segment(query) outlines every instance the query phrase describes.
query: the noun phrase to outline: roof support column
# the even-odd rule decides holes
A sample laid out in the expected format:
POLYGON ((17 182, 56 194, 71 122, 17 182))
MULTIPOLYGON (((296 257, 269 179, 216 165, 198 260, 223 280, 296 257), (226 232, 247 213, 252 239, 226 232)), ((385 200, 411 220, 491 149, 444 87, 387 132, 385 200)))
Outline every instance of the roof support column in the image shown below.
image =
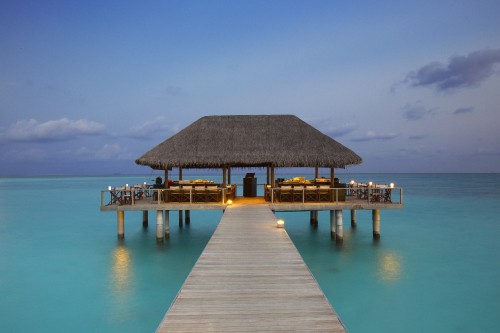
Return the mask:
POLYGON ((182 166, 179 166, 179 181, 183 179, 182 176, 182 166))
POLYGON ((274 188, 275 186, 275 169, 274 165, 271 165, 271 187, 274 188))
POLYGON ((227 170, 225 165, 222 167, 223 171, 223 180, 222 184, 224 188, 225 187, 227 186, 226 180, 226 176, 227 170))
POLYGON ((165 169, 164 174, 164 181, 165 185, 168 185, 168 179, 169 175, 168 170, 168 165, 165 169))
POLYGON ((231 167, 229 166, 227 166, 227 184, 229 184, 230 186, 231 182, 231 167))
POLYGON ((317 164, 315 167, 315 179, 318 178, 319 172, 317 164))
POLYGON ((334 185, 334 176, 335 178, 334 168, 332 167, 330 171, 330 177, 331 187, 335 186, 334 185))
POLYGON ((270 184, 270 168, 268 164, 266 167, 266 184, 270 184))

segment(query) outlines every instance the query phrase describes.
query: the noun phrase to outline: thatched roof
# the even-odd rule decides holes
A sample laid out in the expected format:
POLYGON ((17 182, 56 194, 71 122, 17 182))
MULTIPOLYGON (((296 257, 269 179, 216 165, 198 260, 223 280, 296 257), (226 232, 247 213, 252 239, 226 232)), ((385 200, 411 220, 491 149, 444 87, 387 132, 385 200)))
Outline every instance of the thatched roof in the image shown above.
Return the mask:
POLYGON ((231 115, 229 116, 207 116, 199 119, 187 127, 155 147, 136 160, 137 164, 150 166, 155 169, 164 169, 168 167, 199 168, 218 168, 225 165, 240 167, 260 167, 272 165, 276 167, 326 167, 343 168, 348 165, 360 164, 363 160, 351 150, 314 128, 297 117, 292 115, 231 115))

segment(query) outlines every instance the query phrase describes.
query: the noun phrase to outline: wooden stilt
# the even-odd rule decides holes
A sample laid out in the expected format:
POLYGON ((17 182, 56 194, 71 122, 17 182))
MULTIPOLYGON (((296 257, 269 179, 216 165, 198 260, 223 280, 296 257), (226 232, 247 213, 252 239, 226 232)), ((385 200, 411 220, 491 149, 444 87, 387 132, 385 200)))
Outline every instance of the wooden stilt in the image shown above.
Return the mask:
POLYGON ((190 210, 185 210, 185 224, 188 225, 190 224, 190 210))
POLYGON ((271 184, 274 189, 275 186, 275 169, 273 165, 271 167, 271 184))
POLYGON ((336 242, 338 243, 342 243, 343 241, 343 223, 342 210, 336 210, 336 215, 335 219, 336 225, 336 242))
POLYGON ((163 242, 163 211, 161 210, 157 210, 156 213, 156 241, 159 243, 163 242))
POLYGON ((335 210, 330 210, 330 223, 331 239, 335 239, 336 232, 335 217, 335 210))
POLYGON ((310 213, 310 224, 313 225, 314 223, 314 211, 311 210, 310 213))
POLYGON ((357 223, 356 220, 356 210, 352 209, 351 212, 351 228, 356 228, 357 225, 355 224, 357 223))
POLYGON ((165 211, 164 211, 165 229, 165 239, 169 239, 170 235, 169 217, 169 211, 167 210, 165 211))
POLYGON ((118 239, 124 239, 124 212, 123 210, 119 210, 118 212, 117 210, 117 225, 118 233, 117 231, 118 237, 118 239))
POLYGON ((226 179, 227 177, 227 171, 226 166, 223 166, 223 185, 222 183, 223 187, 226 187, 227 185, 226 179))
POLYGON ((147 210, 143 210, 143 221, 142 223, 144 228, 147 228, 148 226, 148 212, 147 210))
POLYGON ((182 228, 183 226, 183 211, 181 210, 179 210, 179 227, 182 228))
POLYGON ((373 238, 376 240, 380 239, 380 210, 378 209, 374 209, 372 211, 373 232, 373 238))

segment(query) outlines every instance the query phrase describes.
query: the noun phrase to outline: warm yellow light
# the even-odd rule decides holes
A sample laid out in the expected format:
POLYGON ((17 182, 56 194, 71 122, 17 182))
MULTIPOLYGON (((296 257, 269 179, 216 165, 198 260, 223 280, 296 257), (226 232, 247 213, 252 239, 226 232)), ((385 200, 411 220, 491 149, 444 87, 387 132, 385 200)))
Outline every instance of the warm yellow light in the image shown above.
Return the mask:
POLYGON ((395 185, 392 181, 390 184, 390 188, 394 188, 395 185))
POLYGON ((403 267, 402 258, 395 253, 390 252, 382 255, 379 259, 378 265, 379 270, 378 274, 381 279, 387 282, 397 281, 401 279, 403 267))
POLYGON ((352 179, 350 182, 351 185, 354 185, 355 183, 354 179, 353 181, 352 179))
POLYGON ((367 184, 370 186, 374 185, 373 184, 371 181, 367 184))
POLYGON ((227 202, 228 205, 232 205, 233 202, 230 198, 227 202))
POLYGON ((284 228, 284 225, 285 223, 283 219, 280 219, 276 221, 277 228, 284 228))

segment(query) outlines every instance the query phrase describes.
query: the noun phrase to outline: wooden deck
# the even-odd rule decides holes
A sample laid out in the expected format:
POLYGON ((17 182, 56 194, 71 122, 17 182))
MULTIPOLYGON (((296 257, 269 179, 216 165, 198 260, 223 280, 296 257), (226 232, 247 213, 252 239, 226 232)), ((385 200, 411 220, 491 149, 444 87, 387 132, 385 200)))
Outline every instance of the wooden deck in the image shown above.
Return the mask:
POLYGON ((347 332, 283 228, 276 228, 276 219, 268 204, 250 201, 243 201, 227 207, 220 223, 171 307, 159 326, 157 332, 326 332, 347 332))

